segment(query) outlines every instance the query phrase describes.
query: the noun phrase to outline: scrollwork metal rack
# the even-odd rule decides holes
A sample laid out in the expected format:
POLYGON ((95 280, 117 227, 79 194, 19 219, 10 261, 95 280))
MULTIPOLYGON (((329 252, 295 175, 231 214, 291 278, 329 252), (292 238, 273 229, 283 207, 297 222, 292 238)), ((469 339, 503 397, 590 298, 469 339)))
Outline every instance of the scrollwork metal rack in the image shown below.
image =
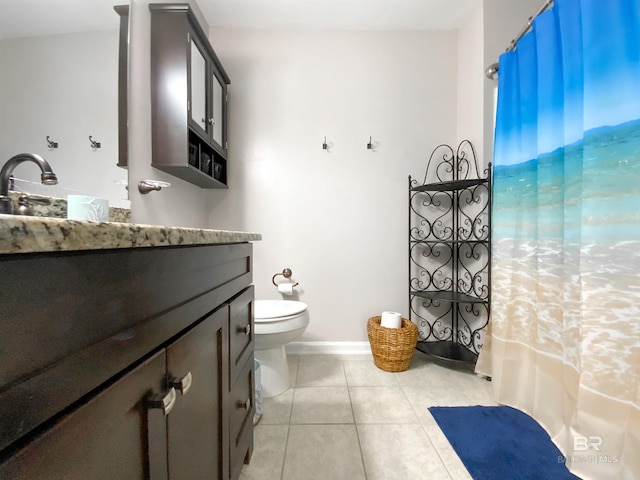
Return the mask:
POLYGON ((474 149, 470 141, 464 139, 455 150, 449 145, 440 145, 431 152, 422 184, 409 175, 409 317, 419 326, 419 339, 416 349, 444 361, 470 365, 475 365, 489 320, 490 305, 491 249, 491 163, 481 174, 474 149))

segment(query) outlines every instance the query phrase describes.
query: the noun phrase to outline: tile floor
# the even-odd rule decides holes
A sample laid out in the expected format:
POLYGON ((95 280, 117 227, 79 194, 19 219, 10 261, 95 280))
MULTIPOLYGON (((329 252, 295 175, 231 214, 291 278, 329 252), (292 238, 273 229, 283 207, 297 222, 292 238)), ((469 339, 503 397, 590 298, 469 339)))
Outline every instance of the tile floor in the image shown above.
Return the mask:
POLYGON ((264 400, 264 416, 255 429, 255 444, 251 464, 243 467, 240 480, 409 480, 417 479, 445 480, 463 480, 471 478, 428 411, 429 406, 495 405, 490 396, 490 382, 470 372, 448 369, 434 363, 424 354, 416 352, 408 371, 390 374, 375 367, 371 355, 335 356, 325 355, 289 356, 292 389, 278 396, 264 400))

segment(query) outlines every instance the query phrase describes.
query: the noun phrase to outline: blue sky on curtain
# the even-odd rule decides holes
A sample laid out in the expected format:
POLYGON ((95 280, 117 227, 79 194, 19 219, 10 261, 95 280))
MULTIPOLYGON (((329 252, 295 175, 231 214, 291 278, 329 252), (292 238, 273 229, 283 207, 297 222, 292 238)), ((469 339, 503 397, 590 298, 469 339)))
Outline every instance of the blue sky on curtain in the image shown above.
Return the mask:
POLYGON ((640 250, 640 0, 556 0, 554 6, 536 18, 531 32, 521 38, 515 50, 501 55, 500 63, 494 158, 492 312, 489 334, 478 363, 478 371, 493 375, 497 400, 529 412, 547 428, 576 473, 599 478, 632 478, 630 471, 640 478, 640 460, 632 458, 640 448, 640 250), (601 448, 576 449, 576 438, 601 437, 601 448))

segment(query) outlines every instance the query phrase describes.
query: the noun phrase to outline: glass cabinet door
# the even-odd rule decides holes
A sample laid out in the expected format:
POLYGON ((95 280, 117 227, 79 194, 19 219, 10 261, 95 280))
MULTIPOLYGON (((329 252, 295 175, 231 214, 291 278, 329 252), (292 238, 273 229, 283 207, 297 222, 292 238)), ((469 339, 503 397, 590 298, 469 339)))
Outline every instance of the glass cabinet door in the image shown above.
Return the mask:
POLYGON ((213 93, 213 136, 213 140, 224 149, 226 148, 223 142, 224 122, 223 112, 224 92, 223 86, 216 75, 212 75, 213 93))
POLYGON ((205 57, 194 40, 191 38, 190 47, 191 54, 190 87, 191 92, 190 105, 190 116, 193 122, 200 127, 205 133, 207 130, 207 118, 206 105, 207 101, 206 94, 206 84, 207 78, 205 57))

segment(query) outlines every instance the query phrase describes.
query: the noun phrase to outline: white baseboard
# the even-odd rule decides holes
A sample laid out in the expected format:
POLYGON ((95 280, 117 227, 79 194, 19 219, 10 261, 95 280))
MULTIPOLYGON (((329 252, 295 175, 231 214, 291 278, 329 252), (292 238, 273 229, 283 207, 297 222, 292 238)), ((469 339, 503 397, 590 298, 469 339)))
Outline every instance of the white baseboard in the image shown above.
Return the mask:
POLYGON ((285 349, 288 354, 301 355, 315 355, 319 354, 330 355, 360 355, 371 354, 370 344, 366 341, 361 342, 292 342, 286 345, 285 349))

